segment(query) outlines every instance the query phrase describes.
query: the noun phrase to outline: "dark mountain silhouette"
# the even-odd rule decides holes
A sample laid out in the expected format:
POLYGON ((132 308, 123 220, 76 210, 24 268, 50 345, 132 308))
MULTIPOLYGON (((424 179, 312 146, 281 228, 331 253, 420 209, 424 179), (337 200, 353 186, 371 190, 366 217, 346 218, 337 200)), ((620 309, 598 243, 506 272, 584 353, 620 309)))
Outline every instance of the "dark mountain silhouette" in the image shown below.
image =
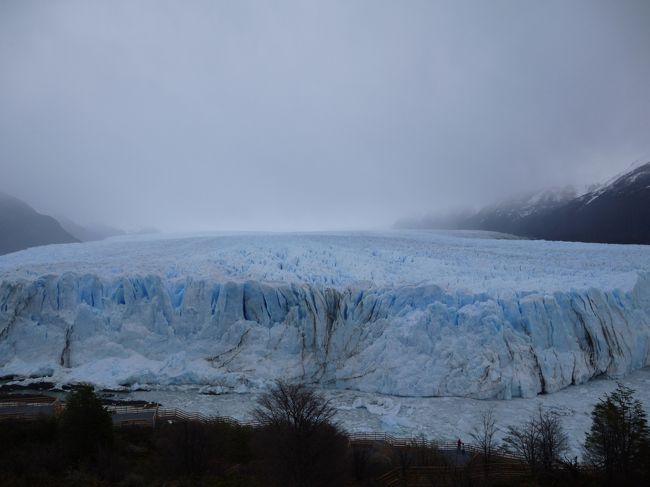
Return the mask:
POLYGON ((489 230, 538 239, 608 243, 650 244, 650 163, 646 163, 581 196, 577 196, 575 190, 570 187, 519 196, 502 203, 485 208, 476 213, 443 219, 403 220, 396 225, 402 228, 440 228, 489 230))
POLYGON ((556 240, 573 240, 589 242, 643 244, 650 244, 650 162, 638 167, 601 188, 574 199, 547 215, 542 215, 530 222, 530 236, 556 240))
POLYGON ((52 217, 40 214, 24 202, 12 196, 0 192, 0 255, 25 249, 30 247, 58 243, 67 243, 79 241, 63 229, 57 220, 52 217))

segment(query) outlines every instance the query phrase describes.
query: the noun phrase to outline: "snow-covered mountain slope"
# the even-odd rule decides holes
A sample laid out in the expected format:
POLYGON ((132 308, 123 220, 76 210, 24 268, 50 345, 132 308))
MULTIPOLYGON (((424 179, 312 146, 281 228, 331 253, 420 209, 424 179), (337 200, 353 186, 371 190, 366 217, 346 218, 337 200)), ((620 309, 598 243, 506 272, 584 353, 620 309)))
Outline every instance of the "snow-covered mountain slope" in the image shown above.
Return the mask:
POLYGON ((584 192, 578 192, 570 186, 562 188, 521 195, 487 207, 475 213, 462 212, 445 217, 402 220, 395 225, 399 228, 444 228, 488 230, 539 239, 607 243, 650 244, 650 162, 637 166, 601 185, 594 185, 584 192))
POLYGON ((180 238, 120 238, 99 242, 42 247, 0 257, 0 375, 51 375, 58 381, 88 380, 107 386, 202 384, 218 390, 249 390, 281 377, 355 390, 414 396, 524 397, 557 390, 602 374, 617 376, 650 364, 650 247, 491 239, 480 233, 389 232, 324 234, 222 235, 180 238))
POLYGON ((593 242, 650 244, 650 162, 635 168, 611 181, 599 188, 573 200, 543 218, 533 221, 531 226, 541 235, 551 239, 574 240, 589 241, 593 242))
POLYGON ((539 214, 548 212, 557 208, 577 197, 577 190, 572 186, 567 186, 560 188, 552 188, 518 195, 483 209, 474 217, 484 224, 487 220, 492 218, 496 219, 501 218, 516 222, 535 214, 539 214))
POLYGON ((464 222, 460 227, 508 232, 529 237, 543 239, 593 242, 650 244, 650 163, 640 165, 594 189, 578 196, 572 187, 535 194, 530 197, 515 198, 499 205, 486 208, 464 222))

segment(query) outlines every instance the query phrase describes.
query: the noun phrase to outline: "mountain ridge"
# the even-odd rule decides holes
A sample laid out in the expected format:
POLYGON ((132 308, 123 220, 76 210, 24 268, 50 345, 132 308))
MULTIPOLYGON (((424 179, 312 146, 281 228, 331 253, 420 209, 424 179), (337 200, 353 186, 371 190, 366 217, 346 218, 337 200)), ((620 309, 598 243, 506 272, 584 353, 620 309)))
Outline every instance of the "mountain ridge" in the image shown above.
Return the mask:
POLYGON ((79 241, 63 229, 60 223, 53 217, 39 213, 25 202, 6 193, 0 191, 0 250, 0 255, 18 251, 35 246, 62 243, 74 243, 79 241))
POLYGON ((395 226, 399 228, 436 228, 484 230, 507 233, 530 238, 549 240, 626 244, 650 244, 650 162, 637 166, 611 179, 603 185, 592 185, 591 190, 581 195, 571 186, 518 195, 502 202, 487 206, 476 212, 444 217, 404 220, 397 222, 395 226))

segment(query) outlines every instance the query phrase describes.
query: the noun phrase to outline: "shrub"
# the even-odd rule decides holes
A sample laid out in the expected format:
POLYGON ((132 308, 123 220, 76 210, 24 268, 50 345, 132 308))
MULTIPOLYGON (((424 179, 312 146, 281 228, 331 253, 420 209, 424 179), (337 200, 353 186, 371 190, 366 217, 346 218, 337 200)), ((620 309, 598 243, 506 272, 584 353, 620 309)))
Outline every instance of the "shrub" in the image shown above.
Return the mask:
POLYGON ((98 457, 100 450, 110 448, 113 441, 113 429, 111 416, 103 406, 100 399, 94 392, 92 386, 82 385, 68 395, 65 408, 61 420, 61 438, 63 442, 65 452, 70 461, 74 462, 89 461, 95 461, 98 457))

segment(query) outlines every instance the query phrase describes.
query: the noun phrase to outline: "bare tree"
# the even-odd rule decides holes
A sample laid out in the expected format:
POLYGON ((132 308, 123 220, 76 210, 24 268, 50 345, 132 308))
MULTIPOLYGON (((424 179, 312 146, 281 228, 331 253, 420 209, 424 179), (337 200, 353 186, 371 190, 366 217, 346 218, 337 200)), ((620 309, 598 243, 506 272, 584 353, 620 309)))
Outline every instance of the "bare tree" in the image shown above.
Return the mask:
POLYGON ((505 446, 508 451, 523 456, 532 470, 537 473, 550 473, 568 449, 568 438, 562 427, 559 417, 553 413, 543 411, 540 406, 538 413, 521 426, 509 426, 504 441, 505 446))
POLYGON ((540 459, 543 472, 551 472, 562 459, 568 450, 568 437, 563 428, 559 416, 556 414, 547 412, 543 413, 540 407, 537 420, 537 427, 540 433, 539 441, 540 459))
POLYGON ((336 411, 328 401, 302 384, 289 384, 279 380, 273 389, 259 398, 257 407, 253 412, 254 418, 263 425, 256 444, 266 462, 265 466, 270 484, 286 486, 304 487, 337 485, 344 483, 343 477, 347 469, 347 437, 332 420, 336 411))
POLYGON ((474 428, 470 435, 477 447, 478 446, 482 453, 484 462, 487 465, 492 461, 497 445, 495 437, 497 432, 496 424, 496 420, 493 407, 483 411, 479 425, 474 428))
POLYGON ((332 420, 336 413, 335 408, 331 406, 330 400, 326 400, 302 384, 291 384, 278 380, 275 387, 269 392, 262 395, 257 401, 258 407, 254 409, 253 414, 254 419, 263 425, 282 426, 287 426, 297 432, 306 432, 327 424, 333 424, 332 420))
POLYGON ((484 476, 487 478, 489 474, 490 466, 493 460, 497 445, 495 437, 497 432, 494 409, 491 407, 482 413, 479 425, 474 428, 470 435, 476 445, 480 449, 482 456, 484 472, 484 476))
POLYGON ((509 426, 504 440, 505 449, 511 453, 519 455, 523 457, 532 470, 536 471, 538 467, 540 454, 539 450, 540 434, 534 418, 519 426, 509 426))

